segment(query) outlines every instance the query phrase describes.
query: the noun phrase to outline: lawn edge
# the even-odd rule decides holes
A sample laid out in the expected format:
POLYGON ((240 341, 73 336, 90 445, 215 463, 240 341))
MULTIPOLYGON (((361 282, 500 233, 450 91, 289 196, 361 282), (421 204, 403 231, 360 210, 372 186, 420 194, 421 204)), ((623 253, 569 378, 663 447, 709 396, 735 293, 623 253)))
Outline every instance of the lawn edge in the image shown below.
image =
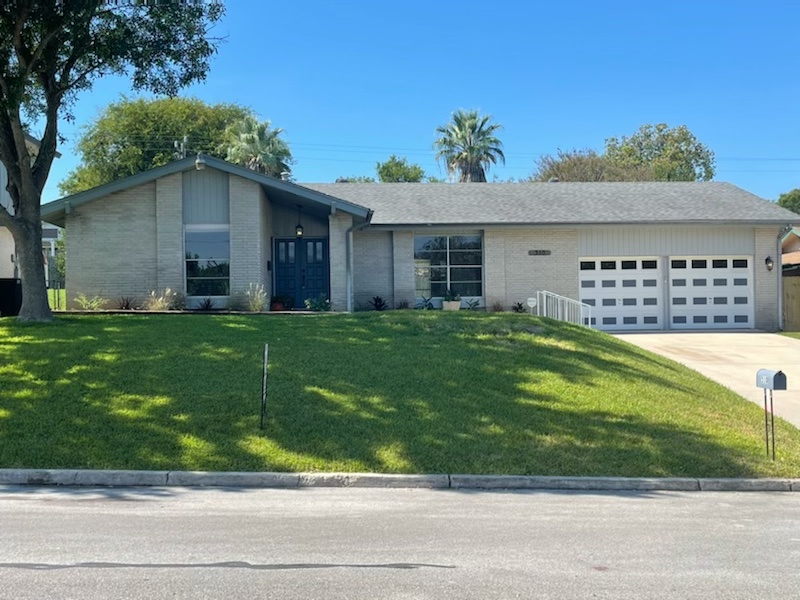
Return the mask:
POLYGON ((442 474, 317 473, 172 471, 60 469, 0 469, 0 485, 125 487, 130 486, 171 487, 236 487, 269 488, 345 487, 362 488, 416 488, 466 490, 472 489, 491 490, 560 490, 583 491, 767 491, 800 492, 800 479, 774 478, 753 479, 739 478, 695 478, 524 476, 442 474))

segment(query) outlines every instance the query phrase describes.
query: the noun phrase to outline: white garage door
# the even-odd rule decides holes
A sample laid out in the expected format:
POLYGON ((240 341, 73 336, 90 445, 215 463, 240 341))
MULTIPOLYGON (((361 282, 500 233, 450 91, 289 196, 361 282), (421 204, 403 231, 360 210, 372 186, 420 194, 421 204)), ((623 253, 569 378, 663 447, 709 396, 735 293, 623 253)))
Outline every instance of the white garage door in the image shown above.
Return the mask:
POLYGON ((592 306, 592 326, 605 330, 690 329, 729 329, 754 327, 753 262, 751 256, 673 256, 669 257, 581 257, 579 264, 580 301, 592 306))
POLYGON ((754 319, 752 257, 742 256, 670 257, 669 276, 670 329, 752 328, 754 319))
POLYGON ((592 306, 592 326, 605 330, 631 330, 664 329, 662 257, 596 257, 580 259, 579 268, 580 300, 592 306))

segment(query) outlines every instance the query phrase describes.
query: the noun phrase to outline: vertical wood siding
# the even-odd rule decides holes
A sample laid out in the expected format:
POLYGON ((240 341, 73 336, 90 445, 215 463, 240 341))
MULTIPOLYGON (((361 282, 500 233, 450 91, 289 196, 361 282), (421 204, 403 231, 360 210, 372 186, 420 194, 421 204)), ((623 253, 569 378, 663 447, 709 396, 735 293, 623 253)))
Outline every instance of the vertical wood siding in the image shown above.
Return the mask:
POLYGON ((186 171, 183 176, 183 212, 185 224, 224 224, 229 223, 229 174, 211 169, 206 169, 201 171, 186 171))

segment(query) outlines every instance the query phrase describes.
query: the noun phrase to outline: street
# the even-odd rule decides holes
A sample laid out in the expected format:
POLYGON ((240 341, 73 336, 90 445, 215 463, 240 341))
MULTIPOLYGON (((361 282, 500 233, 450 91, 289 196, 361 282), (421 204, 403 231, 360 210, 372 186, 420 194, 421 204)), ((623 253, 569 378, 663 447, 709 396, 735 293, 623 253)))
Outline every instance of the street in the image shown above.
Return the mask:
POLYGON ((636 492, 497 492, 409 489, 245 489, 0 487, 0 599, 200 598, 314 598, 337 599, 635 598, 728 599, 795 597, 800 587, 800 493, 636 492))

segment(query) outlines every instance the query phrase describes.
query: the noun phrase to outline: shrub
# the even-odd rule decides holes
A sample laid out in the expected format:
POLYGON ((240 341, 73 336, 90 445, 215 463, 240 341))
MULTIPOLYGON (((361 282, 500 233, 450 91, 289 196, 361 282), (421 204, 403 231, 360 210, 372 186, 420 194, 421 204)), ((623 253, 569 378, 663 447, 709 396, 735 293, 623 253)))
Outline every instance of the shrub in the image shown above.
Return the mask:
POLYGON ((478 299, 473 299, 471 300, 467 300, 466 302, 468 311, 469 310, 480 310, 481 306, 480 305, 480 300, 478 299))
POLYGON ((94 311, 102 310, 105 306, 107 302, 105 299, 99 296, 95 296, 88 298, 84 293, 80 293, 75 299, 75 303, 83 310, 94 311))
POLYGON ((388 307, 386 301, 380 296, 374 296, 369 302, 369 303, 375 311, 385 311, 388 307))
POLYGON ((185 299, 183 294, 173 292, 169 287, 162 292, 155 290, 151 291, 149 296, 146 299, 143 305, 144 310, 155 311, 180 310, 185 306, 185 299))
POLYGON ((526 307, 524 306, 522 302, 516 302, 512 305, 512 309, 514 313, 526 313, 527 311, 526 307))
POLYGON ((417 309, 428 310, 432 310, 434 307, 430 297, 422 296, 422 300, 414 307, 417 309))
POLYGON ((490 309, 493 312, 502 312, 506 309, 505 308, 502 302, 498 300, 492 302, 490 309))
POLYGON ((136 308, 135 303, 133 298, 128 296, 123 296, 118 300, 117 307, 120 310, 133 310, 136 308))
POLYGON ((329 299, 323 294, 322 294, 316 298, 310 298, 305 300, 304 303, 307 309, 312 311, 319 312, 325 312, 331 310, 331 303, 329 299))
POLYGON ((245 296, 247 308, 250 312, 260 312, 264 311, 268 304, 267 299, 267 294, 263 284, 258 284, 250 283, 245 291, 245 296))
POLYGON ((410 302, 407 300, 401 300, 396 303, 396 308, 400 310, 410 309, 410 302))
POLYGON ((198 303, 195 310, 202 311, 210 311, 215 309, 215 303, 213 299, 209 297, 206 297, 198 303))

